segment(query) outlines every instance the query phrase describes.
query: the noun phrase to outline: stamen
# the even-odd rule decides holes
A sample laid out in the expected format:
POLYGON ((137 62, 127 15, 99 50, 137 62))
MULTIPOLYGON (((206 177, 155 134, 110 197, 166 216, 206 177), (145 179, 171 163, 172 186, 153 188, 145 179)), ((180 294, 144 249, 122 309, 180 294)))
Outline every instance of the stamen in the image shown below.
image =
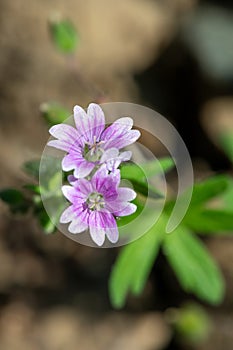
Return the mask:
POLYGON ((87 142, 85 145, 84 150, 84 154, 83 154, 86 160, 94 162, 96 161, 99 161, 101 157, 104 152, 104 151, 100 146, 106 141, 101 141, 97 142, 97 138, 95 134, 93 138, 93 143, 87 142))
POLYGON ((86 203, 89 209, 92 210, 96 210, 98 211, 105 207, 105 203, 102 195, 96 192, 92 192, 87 199, 86 203))

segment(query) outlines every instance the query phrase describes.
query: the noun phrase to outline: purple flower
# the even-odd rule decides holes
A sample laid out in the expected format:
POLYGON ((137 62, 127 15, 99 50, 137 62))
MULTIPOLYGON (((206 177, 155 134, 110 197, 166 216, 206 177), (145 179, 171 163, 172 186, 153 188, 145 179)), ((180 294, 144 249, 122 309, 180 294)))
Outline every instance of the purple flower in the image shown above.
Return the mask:
POLYGON ((63 158, 62 167, 64 171, 69 171, 74 169, 74 176, 77 178, 83 178, 89 175, 96 166, 104 163, 107 164, 109 170, 114 171, 122 161, 128 161, 131 157, 131 151, 119 153, 119 150, 135 142, 140 136, 139 130, 131 130, 133 125, 133 121, 130 117, 125 117, 118 119, 111 125, 105 129, 105 119, 104 114, 99 105, 92 103, 88 106, 87 113, 79 106, 74 106, 74 119, 76 128, 66 124, 61 124, 53 126, 48 132, 58 140, 52 140, 47 143, 49 145, 67 152, 67 155, 63 158))
POLYGON ((60 218, 60 223, 67 223, 71 222, 68 228, 69 232, 76 234, 89 229, 92 240, 99 246, 103 245, 106 235, 110 242, 115 243, 117 242, 119 235, 115 217, 127 216, 135 212, 137 207, 132 203, 128 203, 136 197, 136 193, 130 188, 119 187, 120 179, 120 171, 116 170, 109 174, 106 167, 103 166, 97 170, 90 181, 86 179, 79 179, 75 180, 71 175, 71 182, 73 186, 63 186, 62 189, 64 196, 72 203, 62 214, 60 218))

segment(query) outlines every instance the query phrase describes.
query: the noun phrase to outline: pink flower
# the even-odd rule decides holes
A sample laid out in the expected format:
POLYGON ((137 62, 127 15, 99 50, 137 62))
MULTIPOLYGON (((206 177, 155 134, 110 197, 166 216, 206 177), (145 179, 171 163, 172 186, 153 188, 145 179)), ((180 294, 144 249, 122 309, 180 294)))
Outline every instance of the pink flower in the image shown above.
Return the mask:
POLYGON ((127 216, 135 212, 137 208, 135 204, 128 202, 136 198, 136 193, 130 188, 119 187, 120 179, 120 171, 116 170, 110 174, 105 166, 103 166, 95 172, 91 180, 83 179, 79 179, 75 180, 71 175, 72 186, 64 185, 62 189, 64 196, 71 202, 71 206, 66 209, 61 216, 60 222, 65 224, 70 222, 68 229, 72 234, 77 234, 89 229, 92 239, 98 246, 102 246, 105 240, 105 234, 111 243, 116 243, 119 237, 119 235, 116 221, 116 217, 127 216))
POLYGON ((103 164, 107 164, 109 170, 113 171, 119 166, 122 161, 128 161, 131 157, 130 151, 120 153, 119 150, 135 142, 140 136, 139 130, 132 130, 133 121, 130 117, 125 117, 118 119, 111 125, 105 129, 105 116, 100 106, 96 104, 92 103, 88 106, 87 113, 79 106, 74 106, 74 119, 76 128, 66 124, 61 124, 53 126, 48 132, 58 140, 52 140, 47 143, 49 145, 67 152, 67 155, 63 158, 62 165, 62 170, 67 171, 74 170, 74 176, 77 178, 83 178, 89 175, 96 166, 103 164))

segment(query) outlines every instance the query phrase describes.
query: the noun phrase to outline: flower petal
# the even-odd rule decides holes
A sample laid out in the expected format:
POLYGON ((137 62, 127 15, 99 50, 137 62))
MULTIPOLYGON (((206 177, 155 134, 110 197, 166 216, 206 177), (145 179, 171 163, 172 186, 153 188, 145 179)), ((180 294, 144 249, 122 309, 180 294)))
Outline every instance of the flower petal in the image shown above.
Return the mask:
POLYGON ((78 191, 82 192, 85 196, 87 196, 91 193, 93 192, 93 188, 91 182, 86 179, 78 179, 74 176, 73 175, 69 175, 67 178, 69 183, 78 191))
POLYGON ((87 115, 85 111, 81 106, 77 105, 75 105, 73 109, 75 125, 76 125, 77 130, 80 135, 85 134, 86 130, 87 129, 83 128, 83 123, 85 124, 86 119, 87 121, 87 115))
POLYGON ((80 221, 77 217, 77 219, 73 220, 69 226, 68 228, 69 232, 75 234, 80 233, 88 229, 88 225, 84 222, 80 221))
POLYGON ((87 113, 79 106, 78 105, 74 107, 74 118, 76 126, 77 129, 80 136, 85 139, 86 142, 93 143, 97 140, 98 141, 100 137, 100 135, 104 129, 105 125, 105 121, 104 114, 102 110, 99 105, 93 103, 88 106, 87 113), (96 138, 96 140, 94 140, 94 135, 96 138))
POLYGON ((62 185, 62 191, 64 196, 72 203, 76 205, 81 205, 84 201, 86 197, 81 191, 77 191, 73 186, 64 185, 63 187, 62 185))
POLYGON ((136 211, 137 210, 137 206, 135 204, 124 201, 121 201, 117 199, 117 200, 110 201, 106 202, 105 208, 111 213, 115 216, 125 216, 130 215, 136 211))
POLYGON ((69 152, 69 151, 72 146, 71 147, 70 142, 62 140, 52 140, 48 141, 47 145, 51 147, 53 147, 64 151, 69 152))
POLYGON ((89 132, 88 118, 87 114, 84 110, 84 109, 77 105, 73 107, 73 109, 75 125, 76 125, 77 131, 81 137, 84 141, 84 144, 89 141, 89 132))
POLYGON ((106 149, 114 147, 120 149, 135 142, 140 136, 140 132, 137 130, 131 130, 132 126, 133 126, 133 122, 132 118, 126 117, 117 120, 105 130, 104 131, 101 136, 101 139, 105 142, 103 146, 105 150, 106 149))
POLYGON ((62 223, 66 223, 70 221, 72 221, 68 228, 69 233, 74 233, 74 234, 82 232, 88 229, 88 220, 89 214, 87 210, 83 210, 83 206, 81 205, 77 206, 73 205, 67 209, 70 211, 66 210, 65 210, 60 219, 61 224, 62 223))
MULTIPOLYGON (((86 179, 79 179, 75 181, 74 181, 73 185, 76 191, 79 192, 80 192, 86 197, 91 193, 93 192, 93 188, 91 182, 86 179)), ((75 178, 74 176, 73 178, 75 178)))
POLYGON ((120 157, 121 161, 128 161, 130 160, 132 156, 132 152, 130 151, 123 151, 125 152, 121 152, 119 155, 119 159, 120 157))
MULTIPOLYGON (((120 201, 116 199, 114 200, 110 200, 106 201, 106 205, 105 206, 106 210, 108 210, 111 214, 112 212, 115 216, 115 211, 116 212, 119 212, 124 210, 128 205, 130 203, 126 202, 120 201)), ((116 216, 120 216, 118 215, 116 215, 116 216)))
POLYGON ((109 148, 111 149, 107 149, 103 154, 100 160, 101 163, 103 163, 110 160, 115 159, 117 158, 119 154, 119 150, 116 148, 109 148))
POLYGON ((102 134, 102 138, 110 139, 115 137, 132 129, 133 125, 133 119, 129 117, 123 117, 116 120, 116 121, 107 128, 106 128, 102 134))
POLYGON ((89 175, 94 168, 95 166, 95 164, 84 160, 82 163, 77 166, 76 167, 74 171, 74 176, 77 178, 83 178, 89 175))
POLYGON ((87 230, 88 226, 87 219, 88 214, 87 210, 83 210, 83 206, 77 207, 76 208, 73 204, 72 206, 68 207, 62 214, 60 218, 60 222, 64 224, 69 222, 72 221, 69 226, 68 229, 69 232, 74 234, 82 232, 86 230, 87 230))
POLYGON ((60 219, 60 223, 64 223, 64 224, 69 222, 72 221, 75 216, 74 209, 73 205, 70 206, 64 210, 64 211, 61 215, 60 219))
POLYGON ((119 170, 115 170, 115 171, 109 174, 107 168, 103 164, 96 172, 93 176, 91 181, 94 189, 98 192, 102 194, 105 198, 109 198, 116 199, 117 197, 117 187, 119 186, 120 180, 120 172, 119 170))
POLYGON ((112 172, 116 169, 117 169, 121 162, 119 155, 119 150, 116 148, 109 148, 111 149, 107 149, 103 154, 100 160, 100 163, 105 163, 108 171, 112 172))
POLYGON ((76 168, 77 167, 81 165, 81 164, 86 161, 82 158, 81 152, 73 152, 68 154, 63 158, 62 163, 62 169, 65 171, 69 171, 76 168))
POLYGON ((120 216, 119 217, 123 216, 127 216, 132 214, 137 210, 137 206, 135 204, 131 203, 127 203, 127 205, 122 208, 120 209, 122 210, 117 210, 112 213, 116 216, 120 216))
POLYGON ((49 129, 49 131, 51 135, 59 140, 59 142, 53 142, 54 140, 49 141, 47 145, 51 146, 64 150, 68 152, 72 149, 76 149, 81 143, 79 135, 76 129, 69 125, 65 124, 57 124, 59 125, 55 125, 49 129))
POLYGON ((94 103, 90 103, 88 107, 87 112, 90 131, 92 134, 92 140, 94 137, 95 136, 97 140, 100 140, 100 136, 103 131, 105 127, 105 117, 103 111, 99 105, 94 103))
POLYGON ((113 215, 105 215, 106 231, 106 235, 110 242, 112 243, 116 243, 118 241, 119 237, 119 233, 115 218, 114 217, 113 215))
POLYGON ((102 165, 94 174, 91 180, 93 187, 97 192, 101 189, 104 184, 106 179, 108 176, 108 171, 105 165, 102 165))
POLYGON ((105 234, 106 234, 110 242, 115 243, 116 243, 119 237, 119 234, 117 226, 116 221, 113 215, 107 212, 98 211, 94 211, 90 214, 89 221, 90 233, 93 240, 96 244, 100 246, 103 245, 105 238, 105 234))
POLYGON ((100 160, 100 163, 106 163, 106 168, 107 166, 108 171, 113 171, 118 168, 121 163, 121 162, 130 160, 132 153, 131 151, 127 151, 119 153, 119 150, 116 148, 109 148, 111 149, 107 149, 103 154, 100 160))
POLYGON ((136 197, 136 193, 133 189, 124 187, 120 187, 119 189, 118 187, 118 197, 117 199, 121 201, 125 201, 126 202, 134 200, 136 197))
POLYGON ((74 185, 78 182, 76 181, 80 181, 73 175, 68 175, 67 179, 69 183, 73 186, 76 186, 74 185))
POLYGON ((131 130, 126 133, 121 135, 122 136, 117 137, 114 139, 107 141, 104 145, 104 147, 115 147, 121 149, 135 142, 140 136, 141 135, 139 131, 137 130, 131 130))
POLYGON ((109 240, 111 243, 115 243, 117 242, 119 238, 119 233, 117 225, 116 228, 111 228, 106 230, 106 235, 109 240))
POLYGON ((92 238, 92 239, 98 246, 102 246, 104 242, 105 238, 105 231, 106 233, 105 225, 102 219, 101 212, 97 211, 92 211, 89 217, 89 224, 90 234, 92 238))

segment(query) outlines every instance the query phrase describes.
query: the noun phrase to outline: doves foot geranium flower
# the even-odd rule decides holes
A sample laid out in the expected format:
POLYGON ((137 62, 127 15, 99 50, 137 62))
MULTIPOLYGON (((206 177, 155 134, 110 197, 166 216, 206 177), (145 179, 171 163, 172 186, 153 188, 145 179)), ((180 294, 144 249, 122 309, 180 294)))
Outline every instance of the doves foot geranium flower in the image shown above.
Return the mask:
POLYGON ((72 186, 64 185, 62 189, 64 196, 71 202, 71 206, 66 209, 61 216, 60 222, 65 224, 70 222, 68 229, 72 234, 77 234, 89 229, 92 240, 99 246, 102 246, 105 240, 106 235, 110 242, 115 243, 118 241, 119 235, 116 219, 118 217, 127 216, 135 212, 137 208, 136 205, 129 202, 136 197, 136 193, 130 188, 119 187, 120 181, 120 171, 116 170, 110 174, 104 165, 96 171, 91 180, 83 179, 76 179, 71 175, 71 179, 72 186))
POLYGON ((79 106, 74 106, 74 114, 75 128, 66 124, 60 124, 53 126, 50 130, 50 134, 58 139, 49 141, 48 145, 62 150, 67 152, 67 155, 63 158, 62 167, 64 171, 74 170, 74 176, 77 178, 83 178, 89 175, 95 167, 103 164, 107 164, 109 169, 115 170, 122 161, 128 161, 132 155, 130 151, 120 153, 119 150, 135 142, 140 136, 139 130, 132 130, 133 120, 128 117, 119 118, 115 122, 105 129, 105 116, 100 106, 96 104, 92 103, 88 106, 87 113, 79 106))

